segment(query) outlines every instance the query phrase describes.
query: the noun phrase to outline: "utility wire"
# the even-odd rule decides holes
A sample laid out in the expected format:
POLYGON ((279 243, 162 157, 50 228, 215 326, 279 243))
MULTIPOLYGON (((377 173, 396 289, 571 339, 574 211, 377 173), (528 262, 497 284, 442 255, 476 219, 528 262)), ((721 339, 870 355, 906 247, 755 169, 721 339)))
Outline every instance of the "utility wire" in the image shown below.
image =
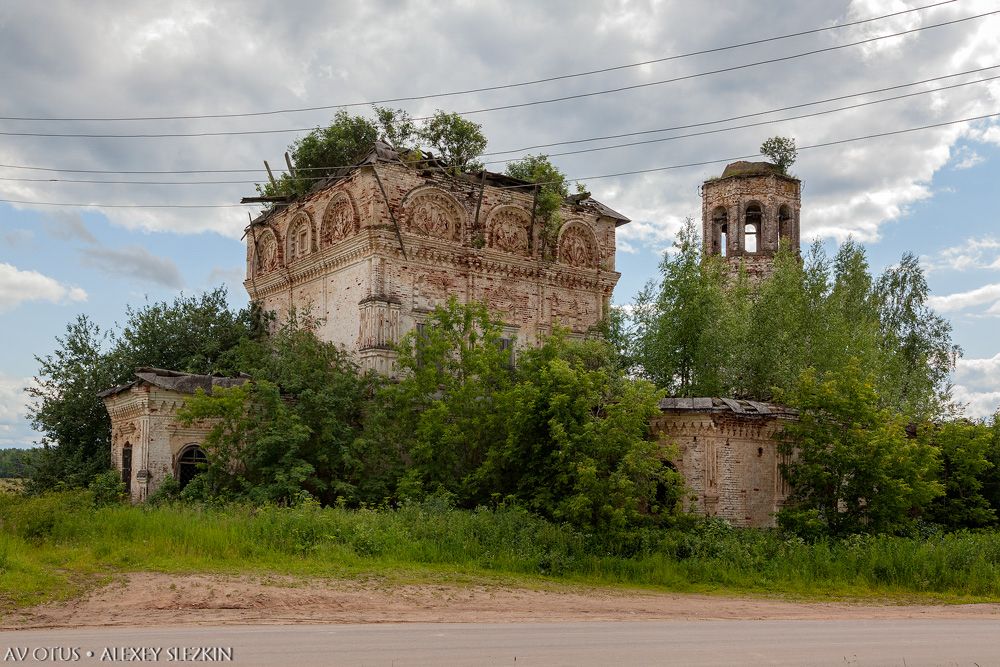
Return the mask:
MULTIPOLYGON (((803 103, 757 112, 739 115, 721 119, 668 127, 579 139, 561 141, 544 144, 537 144, 513 149, 483 153, 478 157, 486 157, 566 145, 621 138, 700 127, 765 115, 868 95, 891 91, 960 76, 982 72, 1000 67, 1000 65, 994 65, 957 73, 935 77, 909 83, 891 86, 803 103)), ((924 92, 934 92, 944 88, 938 88, 924 92)))
POLYGON ((50 117, 0 116, 0 120, 31 121, 58 121, 77 122, 178 120, 249 117, 325 110, 429 99, 508 89, 604 73, 713 53, 855 26, 951 4, 958 0, 946 0, 931 4, 855 21, 729 45, 674 55, 638 62, 514 83, 431 94, 382 99, 370 101, 241 113, 120 117, 50 117))
MULTIPOLYGON (((693 79, 716 74, 736 71, 768 64, 787 61, 812 55, 829 52, 940 27, 948 26, 1000 13, 1000 9, 976 15, 843 44, 754 62, 656 81, 545 99, 462 111, 457 113, 465 116, 501 110, 514 109, 611 94, 693 79)), ((195 137, 259 135, 303 132, 319 128, 306 128, 172 133, 133 133, 125 134, 29 132, 0 130, 0 136, 17 136, 63 138, 116 139, 188 138, 195 137)), ((430 117, 418 117, 411 120, 426 120, 430 117)))
MULTIPOLYGON (((993 15, 1000 14, 1000 10, 993 11, 945 22, 925 26, 840 45, 822 48, 791 55, 769 59, 657 81, 559 97, 478 109, 460 111, 459 114, 465 116, 495 111, 533 106, 609 94, 667 84, 717 74, 741 70, 767 64, 771 64, 838 50, 940 27, 952 25, 993 15)), ((423 120, 426 118, 416 118, 413 120, 423 120)))
MULTIPOLYGON (((917 92, 825 110, 782 118, 767 120, 715 129, 676 135, 665 137, 569 151, 550 153, 547 157, 556 157, 589 153, 621 148, 658 143, 743 129, 820 116, 887 102, 893 101, 1000 79, 1000 75, 978 80, 945 86, 937 89, 917 92)), ((515 161, 517 157, 506 160, 485 162, 485 164, 505 163, 515 161)))
MULTIPOLYGON (((804 114, 721 128, 659 138, 548 154, 548 157, 555 157, 603 151, 608 150, 670 141, 685 138, 707 135, 813 117, 889 102, 1000 79, 1000 75, 981 79, 856 104, 804 114)), ((9 177, 0 177, 0 181, 25 182, 44 182, 134 185, 207 185, 252 184, 257 181, 237 180, 183 181, 119 180, 9 177)), ((615 136, 627 136, 721 123, 733 118, 665 129, 652 130, 615 136)), ((831 100, 821 101, 736 117, 742 118, 826 102, 831 100)), ((485 165, 504 164, 521 159, 515 157, 484 162, 485 165)), ((297 180, 310 181, 324 180, 328 176, 298 176, 297 180)), ((599 140, 603 138, 576 140, 562 143, 576 143, 599 140)), ((831 99, 841 99, 863 95, 869 93, 860 93, 831 99)), ((302 170, 329 169, 330 167, 301 168, 302 170)), ((895 86, 888 89, 900 88, 906 86, 895 86)), ((929 79, 918 83, 923 83, 936 79, 929 79)), ((993 66, 985 69, 994 69, 999 66, 993 66)), ((512 150, 501 153, 517 152, 512 150)))
MULTIPOLYGON (((6 199, 0 199, 0 203, 11 203, 27 205, 96 208, 236 208, 259 204, 107 204, 85 203, 67 203, 6 199)), ((878 133, 798 147, 799 151, 808 150, 915 132, 958 124, 1000 117, 1000 112, 943 122, 916 127, 878 133)), ((566 181, 588 181, 666 171, 743 160, 761 156, 760 152, 746 155, 689 163, 591 176, 575 177, 566 177, 566 181)), ((563 181, 542 181, 535 183, 527 183, 518 185, 496 186, 497 189, 526 189, 542 185, 557 184, 563 181)))

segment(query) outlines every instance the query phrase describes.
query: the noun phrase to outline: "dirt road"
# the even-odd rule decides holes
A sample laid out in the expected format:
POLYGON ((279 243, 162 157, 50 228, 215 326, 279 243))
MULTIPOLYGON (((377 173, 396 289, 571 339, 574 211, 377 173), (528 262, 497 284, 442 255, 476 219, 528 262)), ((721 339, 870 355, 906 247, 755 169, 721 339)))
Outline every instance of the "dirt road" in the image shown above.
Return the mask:
POLYGON ((384 582, 263 576, 177 575, 157 573, 128 574, 78 600, 22 610, 0 617, 0 629, 127 626, 166 627, 201 625, 318 623, 502 623, 654 620, 820 620, 979 619, 1000 621, 1000 604, 948 605, 906 605, 797 602, 771 599, 739 598, 561 586, 546 591, 496 585, 398 585, 384 582))

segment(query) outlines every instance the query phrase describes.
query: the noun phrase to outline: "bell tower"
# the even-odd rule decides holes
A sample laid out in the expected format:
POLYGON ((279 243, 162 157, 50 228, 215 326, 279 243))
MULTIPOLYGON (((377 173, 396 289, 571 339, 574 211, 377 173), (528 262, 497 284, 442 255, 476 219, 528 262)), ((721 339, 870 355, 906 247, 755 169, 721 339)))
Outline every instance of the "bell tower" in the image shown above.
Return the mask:
POLYGON ((742 265, 752 279, 760 279, 770 274, 773 267, 773 258, 781 243, 786 243, 798 253, 800 242, 800 209, 801 181, 782 172, 776 165, 766 162, 753 162, 739 161, 727 165, 721 177, 706 180, 702 186, 702 231, 704 256, 719 255, 725 257, 733 274, 742 265))

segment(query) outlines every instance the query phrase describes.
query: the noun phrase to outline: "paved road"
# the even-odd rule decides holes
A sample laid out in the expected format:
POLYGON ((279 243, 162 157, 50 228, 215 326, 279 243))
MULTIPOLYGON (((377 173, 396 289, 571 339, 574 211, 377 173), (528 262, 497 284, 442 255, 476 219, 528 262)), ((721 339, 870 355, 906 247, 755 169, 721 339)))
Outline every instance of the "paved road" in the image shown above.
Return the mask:
MULTIPOLYGON (((1000 620, 965 620, 837 621, 671 621, 504 624, 417 624, 249 626, 166 628, 113 628, 0 632, 0 664, 39 664, 46 650, 50 657, 71 659, 76 649, 76 665, 119 664, 144 662, 178 662, 184 647, 217 647, 231 650, 233 665, 369 665, 715 665, 738 664, 769 665, 1000 665, 1000 620), (17 660, 18 651, 28 651, 24 660, 17 660), (105 649, 113 648, 119 653, 104 655, 105 649)), ((189 653, 187 658, 226 660, 226 651, 189 653)))

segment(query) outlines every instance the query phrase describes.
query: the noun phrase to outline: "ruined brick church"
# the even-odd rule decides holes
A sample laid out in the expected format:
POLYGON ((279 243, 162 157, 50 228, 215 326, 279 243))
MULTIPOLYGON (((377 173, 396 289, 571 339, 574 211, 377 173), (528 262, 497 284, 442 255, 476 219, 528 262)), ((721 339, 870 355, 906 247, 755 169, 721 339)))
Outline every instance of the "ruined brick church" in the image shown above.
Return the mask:
MULTIPOLYGON (((558 325, 581 337, 607 316, 619 274, 615 269, 615 232, 630 220, 584 193, 566 198, 559 212, 559 229, 549 229, 537 215, 535 185, 488 171, 456 175, 439 168, 419 168, 404 162, 392 148, 379 142, 362 161, 315 184, 305 196, 275 206, 252 221, 246 231, 246 288, 251 298, 280 319, 292 310, 309 312, 318 319, 317 336, 350 350, 361 368, 391 375, 394 371, 394 347, 407 332, 420 329, 431 310, 453 297, 460 302, 481 301, 504 323, 504 344, 515 358, 517 348, 535 344, 558 325)), ((653 431, 681 448, 675 463, 688 482, 693 510, 724 517, 737 525, 768 525, 784 494, 772 435, 788 412, 767 404, 706 398, 666 400, 653 431)), ((173 417, 189 393, 240 383, 247 379, 192 376, 161 369, 139 369, 134 382, 103 392, 112 423, 112 457, 134 501, 144 500, 169 476, 186 483, 206 457, 200 445, 212 424, 181 427, 173 417)), ((742 263, 751 274, 765 275, 781 239, 798 246, 799 182, 766 163, 736 163, 702 186, 705 254, 724 254, 734 268, 742 263)))

